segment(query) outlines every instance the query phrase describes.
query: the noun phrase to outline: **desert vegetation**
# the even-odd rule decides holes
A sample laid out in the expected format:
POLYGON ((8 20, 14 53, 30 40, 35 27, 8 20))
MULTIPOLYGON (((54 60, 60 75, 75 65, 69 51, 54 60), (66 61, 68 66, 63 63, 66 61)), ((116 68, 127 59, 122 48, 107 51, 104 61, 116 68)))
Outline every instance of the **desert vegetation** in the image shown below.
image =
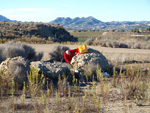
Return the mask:
POLYGON ((1 51, 0 58, 0 62, 1 62, 7 59, 7 58, 11 58, 19 56, 21 56, 27 59, 32 61, 41 60, 41 59, 43 55, 43 53, 36 53, 34 49, 26 44, 25 43, 17 42, 9 41, 11 42, 9 42, 5 45, 0 47, 0 53, 1 51))
POLYGON ((24 84, 23 90, 20 90, 15 87, 14 81, 8 82, 7 79, 1 79, 1 84, 0 86, 1 90, 0 95, 1 93, 1 102, 0 106, 2 112, 11 112, 9 111, 18 112, 76 112, 74 113, 81 112, 81 113, 90 112, 133 112, 135 108, 137 111, 141 110, 146 113, 146 108, 148 111, 148 107, 145 107, 142 109, 137 106, 149 106, 150 102, 149 92, 150 88, 149 81, 149 73, 141 72, 138 67, 133 68, 126 66, 126 72, 122 72, 120 69, 120 72, 116 72, 114 67, 114 72, 111 78, 103 78, 101 72, 98 67, 96 71, 97 81, 93 80, 92 82, 86 84, 86 87, 81 83, 77 82, 76 78, 72 79, 71 83, 67 82, 65 75, 63 77, 59 77, 57 84, 58 85, 54 85, 54 82, 46 79, 38 75, 37 71, 33 68, 31 68, 31 72, 27 75, 29 82, 24 84), (112 106, 116 102, 119 104, 118 109, 112 106))
POLYGON ((85 30, 87 31, 81 30, 83 31, 72 31, 70 32, 73 36, 78 37, 80 41, 84 40, 83 43, 89 45, 99 46, 103 47, 120 48, 124 48, 141 49, 149 49, 149 38, 150 36, 149 31, 145 32, 144 31, 140 33, 135 32, 123 31, 124 32, 116 31, 89 31, 85 30))
MULTIPOLYGON (((13 58, 12 62, 8 66, 11 72, 6 74, 2 69, 0 75, 0 112, 46 112, 50 113, 63 112, 69 113, 73 112, 75 113, 108 112, 114 112, 118 113, 123 112, 148 112, 150 104, 150 86, 149 82, 150 78, 150 74, 149 70, 142 70, 136 63, 134 66, 125 64, 121 67, 118 62, 110 62, 113 68, 109 68, 111 72, 108 78, 103 76, 104 72, 102 71, 101 66, 94 64, 88 64, 85 68, 85 75, 82 83, 77 76, 78 75, 71 70, 71 78, 68 79, 69 76, 64 74, 60 75, 57 79, 51 79, 45 76, 44 77, 44 73, 38 73, 38 70, 34 67, 28 65, 29 62, 37 60, 40 61, 41 59, 41 55, 38 55, 34 49, 30 46, 24 43, 18 42, 10 42, 0 48, 0 52, 3 53, 8 54, 7 48, 12 48, 9 55, 0 54, 1 62, 9 58, 13 58), (18 55, 22 57, 20 61, 15 60, 18 55), (21 79, 16 77, 23 77, 22 81, 16 81, 21 79), (14 79, 12 79, 12 75, 15 75, 14 79)), ((52 59, 55 62, 59 62, 63 56, 63 52, 70 48, 67 46, 60 46, 53 47, 56 48, 49 53, 51 61, 52 59)))

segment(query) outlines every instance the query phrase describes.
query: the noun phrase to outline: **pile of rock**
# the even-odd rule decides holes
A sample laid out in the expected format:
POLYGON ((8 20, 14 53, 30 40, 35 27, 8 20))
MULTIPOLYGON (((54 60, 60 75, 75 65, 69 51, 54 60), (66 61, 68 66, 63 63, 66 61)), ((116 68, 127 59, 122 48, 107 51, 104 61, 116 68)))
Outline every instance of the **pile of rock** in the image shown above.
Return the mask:
POLYGON ((102 71, 108 71, 110 68, 110 66, 107 60, 103 54, 102 54, 98 51, 94 50, 90 48, 88 49, 88 53, 82 54, 78 54, 72 58, 71 64, 76 68, 84 69, 85 67, 86 66, 92 64, 94 64, 96 67, 97 65, 100 66, 102 71))
POLYGON ((41 74, 43 73, 45 77, 52 79, 55 79, 59 77, 59 75, 65 75, 70 76, 71 74, 69 67, 69 64, 60 62, 53 62, 53 63, 41 61, 37 61, 35 62, 31 62, 31 66, 37 69, 40 75, 41 74))

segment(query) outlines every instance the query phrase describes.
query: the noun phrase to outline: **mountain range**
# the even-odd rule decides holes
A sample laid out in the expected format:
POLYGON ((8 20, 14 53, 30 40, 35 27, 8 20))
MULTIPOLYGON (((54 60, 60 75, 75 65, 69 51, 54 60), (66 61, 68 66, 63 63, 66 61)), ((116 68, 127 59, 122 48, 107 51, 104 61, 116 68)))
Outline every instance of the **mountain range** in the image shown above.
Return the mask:
MULTIPOLYGON (((6 17, 2 15, 0 15, 0 21, 4 21, 11 22, 16 22, 18 21, 14 20, 9 19, 6 17)), ((20 21, 19 20, 19 22, 20 22, 20 21)))
POLYGON ((1 15, 0 16, 0 21, 6 21, 10 22, 13 21, 1 15))
POLYGON ((106 30, 115 29, 119 30, 121 29, 128 30, 126 31, 136 28, 145 28, 150 27, 150 21, 121 21, 123 22, 118 21, 104 22, 101 21, 91 16, 87 17, 88 18, 83 17, 81 18, 77 17, 73 19, 72 19, 69 17, 65 18, 63 17, 59 17, 49 23, 59 23, 59 24, 64 26, 64 28, 69 29, 84 29, 99 30, 106 30))
MULTIPOLYGON (((82 18, 78 17, 74 18, 73 19, 69 17, 59 17, 54 20, 49 22, 50 23, 58 23, 64 27, 66 29, 76 29, 81 30, 85 29, 96 30, 109 30, 114 29, 119 30, 123 29, 129 31, 132 29, 137 28, 145 28, 150 27, 150 21, 115 21, 107 22, 103 22, 91 16, 87 17, 80 17, 82 18)), ((15 20, 11 20, 1 15, 0 16, 0 21, 16 22, 15 20)))

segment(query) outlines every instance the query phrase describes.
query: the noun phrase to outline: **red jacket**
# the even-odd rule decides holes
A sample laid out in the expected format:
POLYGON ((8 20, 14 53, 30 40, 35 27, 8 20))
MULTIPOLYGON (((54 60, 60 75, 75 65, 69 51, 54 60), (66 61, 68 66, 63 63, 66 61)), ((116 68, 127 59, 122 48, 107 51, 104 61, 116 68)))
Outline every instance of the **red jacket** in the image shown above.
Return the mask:
POLYGON ((64 58, 66 62, 70 63, 72 59, 72 58, 74 55, 75 54, 78 52, 78 49, 71 49, 73 50, 69 50, 71 54, 72 55, 67 55, 65 51, 64 54, 64 58))

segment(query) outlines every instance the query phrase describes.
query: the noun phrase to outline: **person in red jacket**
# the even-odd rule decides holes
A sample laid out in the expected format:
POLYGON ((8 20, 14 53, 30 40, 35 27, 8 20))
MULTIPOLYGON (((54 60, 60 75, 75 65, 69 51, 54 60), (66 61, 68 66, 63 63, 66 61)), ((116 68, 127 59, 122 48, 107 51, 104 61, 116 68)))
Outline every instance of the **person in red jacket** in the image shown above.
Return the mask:
POLYGON ((64 58, 66 62, 70 63, 72 59, 73 56, 78 53, 78 49, 71 49, 73 50, 68 50, 64 52, 64 58))

